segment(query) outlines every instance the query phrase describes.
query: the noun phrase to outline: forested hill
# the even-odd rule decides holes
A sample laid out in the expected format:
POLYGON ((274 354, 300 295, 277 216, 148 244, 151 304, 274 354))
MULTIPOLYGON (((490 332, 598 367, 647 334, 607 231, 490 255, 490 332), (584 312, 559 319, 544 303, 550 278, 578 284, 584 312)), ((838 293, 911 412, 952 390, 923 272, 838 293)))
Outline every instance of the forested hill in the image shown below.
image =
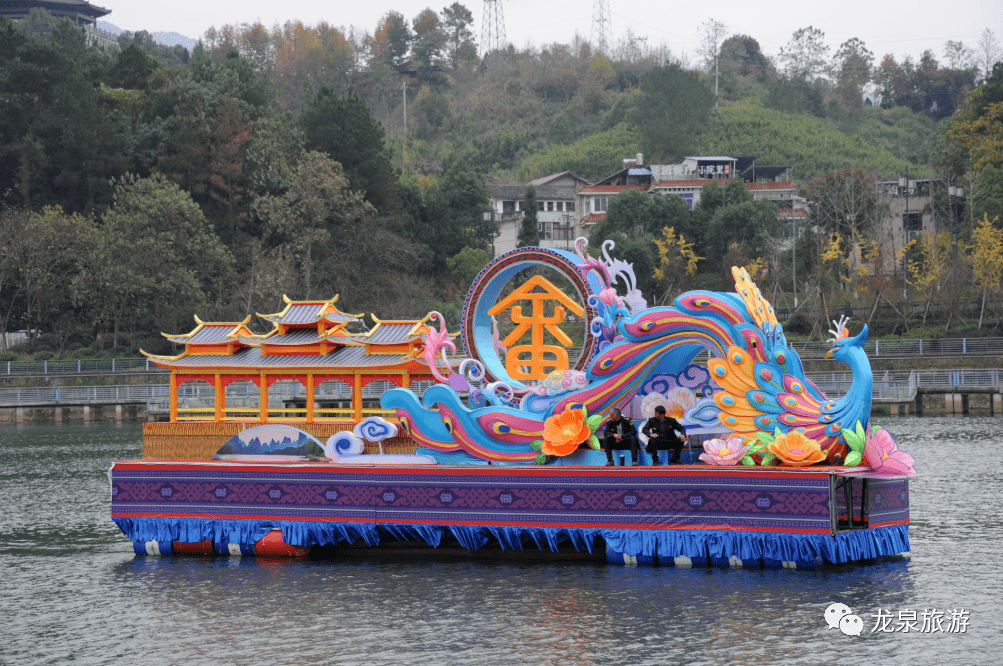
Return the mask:
MULTIPOLYGON (((411 317, 439 308, 454 326, 462 295, 489 257, 495 230, 485 216, 489 183, 519 183, 568 169, 594 181, 618 170, 622 159, 642 151, 650 164, 702 153, 759 155, 761 164, 791 165, 805 195, 837 171, 865 179, 933 176, 977 184, 965 189, 963 239, 976 232, 975 219, 1003 204, 1002 160, 995 140, 1003 110, 1003 67, 991 68, 1000 51, 987 30, 987 56, 951 41, 939 59, 931 49, 919 61, 887 55, 879 60, 857 39, 831 50, 818 29, 798 30, 777 59, 763 53, 753 36, 720 34, 698 63, 628 37, 604 55, 583 41, 478 55, 471 10, 456 1, 438 13, 429 8, 410 18, 391 11, 374 27, 337 28, 327 24, 231 24, 210 29, 193 49, 162 46, 146 31, 118 35, 118 49, 100 50, 80 30, 37 9, 18 25, 0 19, 0 331, 34 330, 53 336, 39 353, 65 353, 68 349, 172 351, 159 333, 190 331, 192 312, 205 320, 236 321, 277 306, 283 293, 297 299, 341 297, 339 308, 386 318, 411 317), (717 97, 708 71, 715 58, 721 70, 717 97)), ((606 232, 623 234, 626 243, 664 294, 694 284, 716 284, 723 260, 764 261, 760 248, 775 248, 775 211, 726 189, 723 198, 710 192, 693 212, 627 197, 611 206, 606 232), (749 239, 728 245, 696 232, 701 229, 739 230, 749 239), (647 217, 643 230, 616 226, 630 206, 647 217), (661 233, 673 220, 689 237, 661 233), (688 256, 682 273, 668 264, 688 256)), ((822 247, 798 254, 798 275, 824 275, 822 247)), ((836 275, 827 290, 846 292, 836 275)))

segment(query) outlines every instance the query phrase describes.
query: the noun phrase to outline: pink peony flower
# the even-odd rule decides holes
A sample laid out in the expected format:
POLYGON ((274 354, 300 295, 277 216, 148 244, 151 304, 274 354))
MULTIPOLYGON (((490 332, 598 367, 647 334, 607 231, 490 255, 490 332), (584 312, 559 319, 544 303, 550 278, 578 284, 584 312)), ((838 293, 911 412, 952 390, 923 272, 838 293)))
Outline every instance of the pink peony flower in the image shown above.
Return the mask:
POLYGON ((622 305, 622 303, 615 288, 608 287, 601 290, 599 294, 599 299, 608 306, 612 307, 622 305))
POLYGON ((750 447, 743 444, 739 438, 731 438, 727 440, 713 439, 703 443, 704 452, 699 455, 699 459, 709 464, 725 466, 738 464, 746 454, 750 447))
POLYGON ((882 429, 872 432, 869 427, 864 449, 864 458, 874 471, 880 474, 916 476, 915 461, 912 456, 897 449, 895 438, 887 431, 882 429))

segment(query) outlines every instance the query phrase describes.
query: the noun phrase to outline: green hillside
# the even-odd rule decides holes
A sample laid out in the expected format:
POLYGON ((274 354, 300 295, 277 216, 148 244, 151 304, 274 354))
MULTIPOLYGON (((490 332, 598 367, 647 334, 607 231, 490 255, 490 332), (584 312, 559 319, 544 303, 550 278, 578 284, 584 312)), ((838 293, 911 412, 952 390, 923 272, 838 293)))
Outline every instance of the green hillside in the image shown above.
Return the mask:
MULTIPOLYGON (((760 164, 793 165, 795 178, 802 182, 849 164, 854 164, 868 171, 875 171, 887 178, 896 177, 908 168, 911 174, 921 177, 930 175, 929 165, 902 159, 888 151, 894 146, 894 131, 883 134, 871 124, 864 125, 871 136, 843 133, 830 121, 803 114, 795 115, 766 108, 756 99, 747 99, 722 108, 713 116, 695 148, 695 154, 720 155, 758 155, 760 164)), ((931 126, 926 131, 931 138, 936 135, 931 126)))

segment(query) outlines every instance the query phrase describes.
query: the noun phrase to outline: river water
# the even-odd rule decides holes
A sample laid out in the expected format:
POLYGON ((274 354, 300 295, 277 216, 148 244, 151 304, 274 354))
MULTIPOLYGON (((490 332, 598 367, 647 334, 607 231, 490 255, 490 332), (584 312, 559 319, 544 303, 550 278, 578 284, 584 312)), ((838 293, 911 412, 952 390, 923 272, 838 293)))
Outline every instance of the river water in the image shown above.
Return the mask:
POLYGON ((911 555, 888 562, 822 571, 618 567, 586 564, 505 564, 474 562, 397 563, 134 557, 131 545, 111 522, 107 471, 112 460, 140 456, 140 425, 38 426, 0 428, 0 664, 326 664, 674 664, 999 664, 1003 579, 1000 569, 1003 419, 988 417, 888 417, 876 420, 897 435, 900 448, 914 454, 921 477, 911 482, 911 555), (864 622, 861 636, 848 636, 827 627, 822 613, 833 602, 845 603, 864 622), (913 612, 916 630, 903 632, 913 612))

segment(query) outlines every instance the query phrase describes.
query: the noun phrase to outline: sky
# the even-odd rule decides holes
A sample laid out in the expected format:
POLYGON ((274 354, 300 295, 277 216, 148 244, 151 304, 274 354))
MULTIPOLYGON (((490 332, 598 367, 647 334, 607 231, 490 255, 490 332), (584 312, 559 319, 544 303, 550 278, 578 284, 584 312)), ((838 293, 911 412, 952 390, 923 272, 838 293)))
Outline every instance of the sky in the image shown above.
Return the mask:
MULTIPOLYGON (((832 55, 847 38, 859 37, 879 60, 886 53, 917 58, 926 49, 932 49, 940 59, 946 40, 959 40, 974 47, 984 29, 989 28, 1003 44, 1003 3, 998 0, 953 0, 949 3, 924 0, 909 2, 881 0, 833 0, 816 3, 803 0, 773 0, 764 3, 730 0, 697 3, 660 0, 608 0, 614 41, 630 32, 646 39, 649 46, 667 45, 675 56, 685 53, 695 59, 701 25, 710 18, 724 23, 730 34, 741 33, 757 38, 764 53, 775 56, 796 29, 811 26, 824 31, 832 55)), ((174 0, 168 3, 137 2, 133 0, 91 0, 93 4, 112 10, 105 20, 125 30, 172 31, 197 39, 211 26, 260 21, 267 26, 295 19, 311 25, 322 20, 332 25, 373 31, 381 17, 393 9, 410 20, 427 7, 439 11, 454 0, 403 0, 389 1, 251 0, 174 0)), ((576 32, 588 39, 591 35, 594 0, 496 0, 502 3, 507 39, 518 48, 571 42, 576 32)), ((474 15, 474 31, 479 43, 485 0, 460 0, 474 15)))

